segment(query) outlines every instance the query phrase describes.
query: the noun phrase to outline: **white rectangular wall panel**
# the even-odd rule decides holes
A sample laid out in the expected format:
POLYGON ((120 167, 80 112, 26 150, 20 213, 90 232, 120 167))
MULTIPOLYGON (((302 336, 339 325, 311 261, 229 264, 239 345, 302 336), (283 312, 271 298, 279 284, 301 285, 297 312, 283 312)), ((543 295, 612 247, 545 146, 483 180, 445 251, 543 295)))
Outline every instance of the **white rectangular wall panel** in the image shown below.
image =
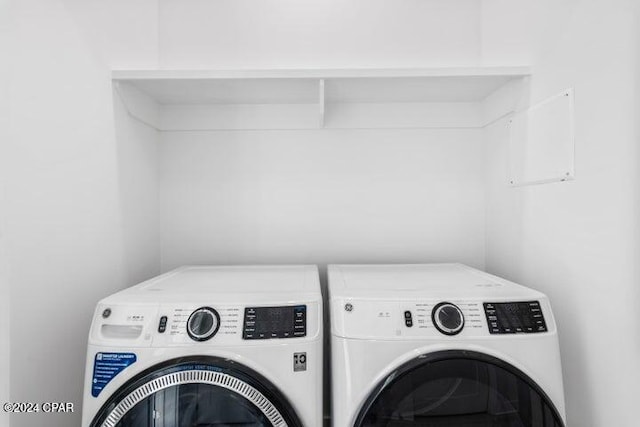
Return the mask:
POLYGON ((510 132, 509 167, 509 183, 513 185, 521 185, 536 184, 573 179, 574 175, 574 144, 573 91, 569 89, 522 112, 515 114, 509 121, 510 132))

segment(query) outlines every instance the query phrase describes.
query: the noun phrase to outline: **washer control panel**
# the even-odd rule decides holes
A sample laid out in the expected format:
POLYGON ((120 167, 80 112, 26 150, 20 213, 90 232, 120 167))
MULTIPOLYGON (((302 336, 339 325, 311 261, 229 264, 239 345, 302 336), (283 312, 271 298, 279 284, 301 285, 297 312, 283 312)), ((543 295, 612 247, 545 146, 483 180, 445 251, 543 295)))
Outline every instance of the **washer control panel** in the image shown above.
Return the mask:
POLYGON ((296 338, 305 342, 319 338, 322 330, 322 305, 320 301, 303 300, 296 303, 284 302, 275 301, 270 305, 260 306, 239 303, 217 304, 213 302, 182 302, 157 304, 141 303, 120 303, 100 302, 96 308, 89 337, 91 344, 115 347, 156 347, 160 348, 179 346, 220 346, 235 345, 268 346, 276 344, 269 338, 296 338))
POLYGON ((534 333, 547 332, 547 327, 540 303, 539 301, 525 301, 523 302, 510 302, 488 303, 483 304, 489 330, 490 334, 534 333))
POLYGON ((247 307, 244 311, 243 334, 243 339, 248 340, 256 340, 278 338, 286 338, 305 337, 307 333, 307 305, 296 305, 294 306, 254 307, 247 307))

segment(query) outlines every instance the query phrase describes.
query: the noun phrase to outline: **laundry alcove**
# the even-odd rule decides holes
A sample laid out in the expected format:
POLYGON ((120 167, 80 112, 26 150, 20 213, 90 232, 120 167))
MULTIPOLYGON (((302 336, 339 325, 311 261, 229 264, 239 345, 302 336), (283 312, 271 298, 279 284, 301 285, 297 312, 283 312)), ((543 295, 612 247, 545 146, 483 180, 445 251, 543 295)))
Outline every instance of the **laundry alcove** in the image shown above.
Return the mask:
MULTIPOLYGON (((538 111, 546 111, 528 98, 532 77, 529 67, 480 67, 470 68, 323 70, 267 70, 235 71, 205 70, 125 70, 113 72, 113 91, 120 174, 125 182, 120 191, 132 259, 144 260, 142 268, 164 272, 186 264, 320 264, 323 277, 328 263, 390 263, 461 262, 484 270, 488 258, 498 255, 509 259, 510 247, 500 240, 503 232, 518 234, 518 219, 509 216, 510 206, 522 196, 521 184, 562 181, 571 178, 546 167, 548 161, 573 173, 571 156, 564 157, 574 141, 543 139, 544 147, 562 147, 566 149, 541 151, 529 135, 536 118, 535 129, 555 133, 538 111), (553 175, 537 179, 537 169, 553 175)), ((554 126, 570 126, 570 104, 563 96, 547 103, 565 114, 554 126)))
POLYGON ((485 260, 486 211, 488 198, 497 191, 509 191, 509 124, 519 117, 526 117, 530 71, 527 67, 481 67, 471 68, 324 70, 256 70, 234 71, 206 70, 114 70, 114 104, 121 173, 134 178, 133 184, 122 189, 124 209, 131 209, 132 250, 146 253, 150 263, 159 261, 163 271, 185 264, 380 262, 458 261, 482 268, 485 260))

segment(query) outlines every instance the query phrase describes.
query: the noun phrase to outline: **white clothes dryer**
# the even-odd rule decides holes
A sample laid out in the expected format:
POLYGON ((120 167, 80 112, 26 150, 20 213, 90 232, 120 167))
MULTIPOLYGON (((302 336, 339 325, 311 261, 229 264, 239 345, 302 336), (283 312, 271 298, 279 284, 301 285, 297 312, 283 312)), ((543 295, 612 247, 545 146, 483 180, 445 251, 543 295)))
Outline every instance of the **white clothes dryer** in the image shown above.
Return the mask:
POLYGON ((335 427, 466 426, 501 426, 560 427, 566 425, 561 366, 557 330, 549 301, 542 293, 459 264, 433 264, 429 265, 331 265, 328 270, 331 320, 332 384, 332 419, 335 427))
POLYGON ((281 427, 322 426, 322 301, 318 272, 316 266, 229 266, 213 267, 195 266, 180 268, 106 298, 98 303, 89 335, 82 425, 91 427, 269 426, 281 427))

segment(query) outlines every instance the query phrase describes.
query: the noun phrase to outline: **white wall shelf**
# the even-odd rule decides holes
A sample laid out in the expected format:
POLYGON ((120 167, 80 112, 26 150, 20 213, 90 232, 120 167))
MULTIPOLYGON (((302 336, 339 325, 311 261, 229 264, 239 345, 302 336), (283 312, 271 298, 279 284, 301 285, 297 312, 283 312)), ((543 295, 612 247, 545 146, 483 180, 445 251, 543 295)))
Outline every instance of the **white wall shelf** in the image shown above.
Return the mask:
POLYGON ((493 112, 490 118, 484 111, 484 101, 501 88, 513 82, 520 82, 530 74, 529 67, 480 67, 472 68, 309 70, 113 70, 112 78, 131 115, 161 131, 206 130, 357 128, 479 128, 507 111, 493 112))

